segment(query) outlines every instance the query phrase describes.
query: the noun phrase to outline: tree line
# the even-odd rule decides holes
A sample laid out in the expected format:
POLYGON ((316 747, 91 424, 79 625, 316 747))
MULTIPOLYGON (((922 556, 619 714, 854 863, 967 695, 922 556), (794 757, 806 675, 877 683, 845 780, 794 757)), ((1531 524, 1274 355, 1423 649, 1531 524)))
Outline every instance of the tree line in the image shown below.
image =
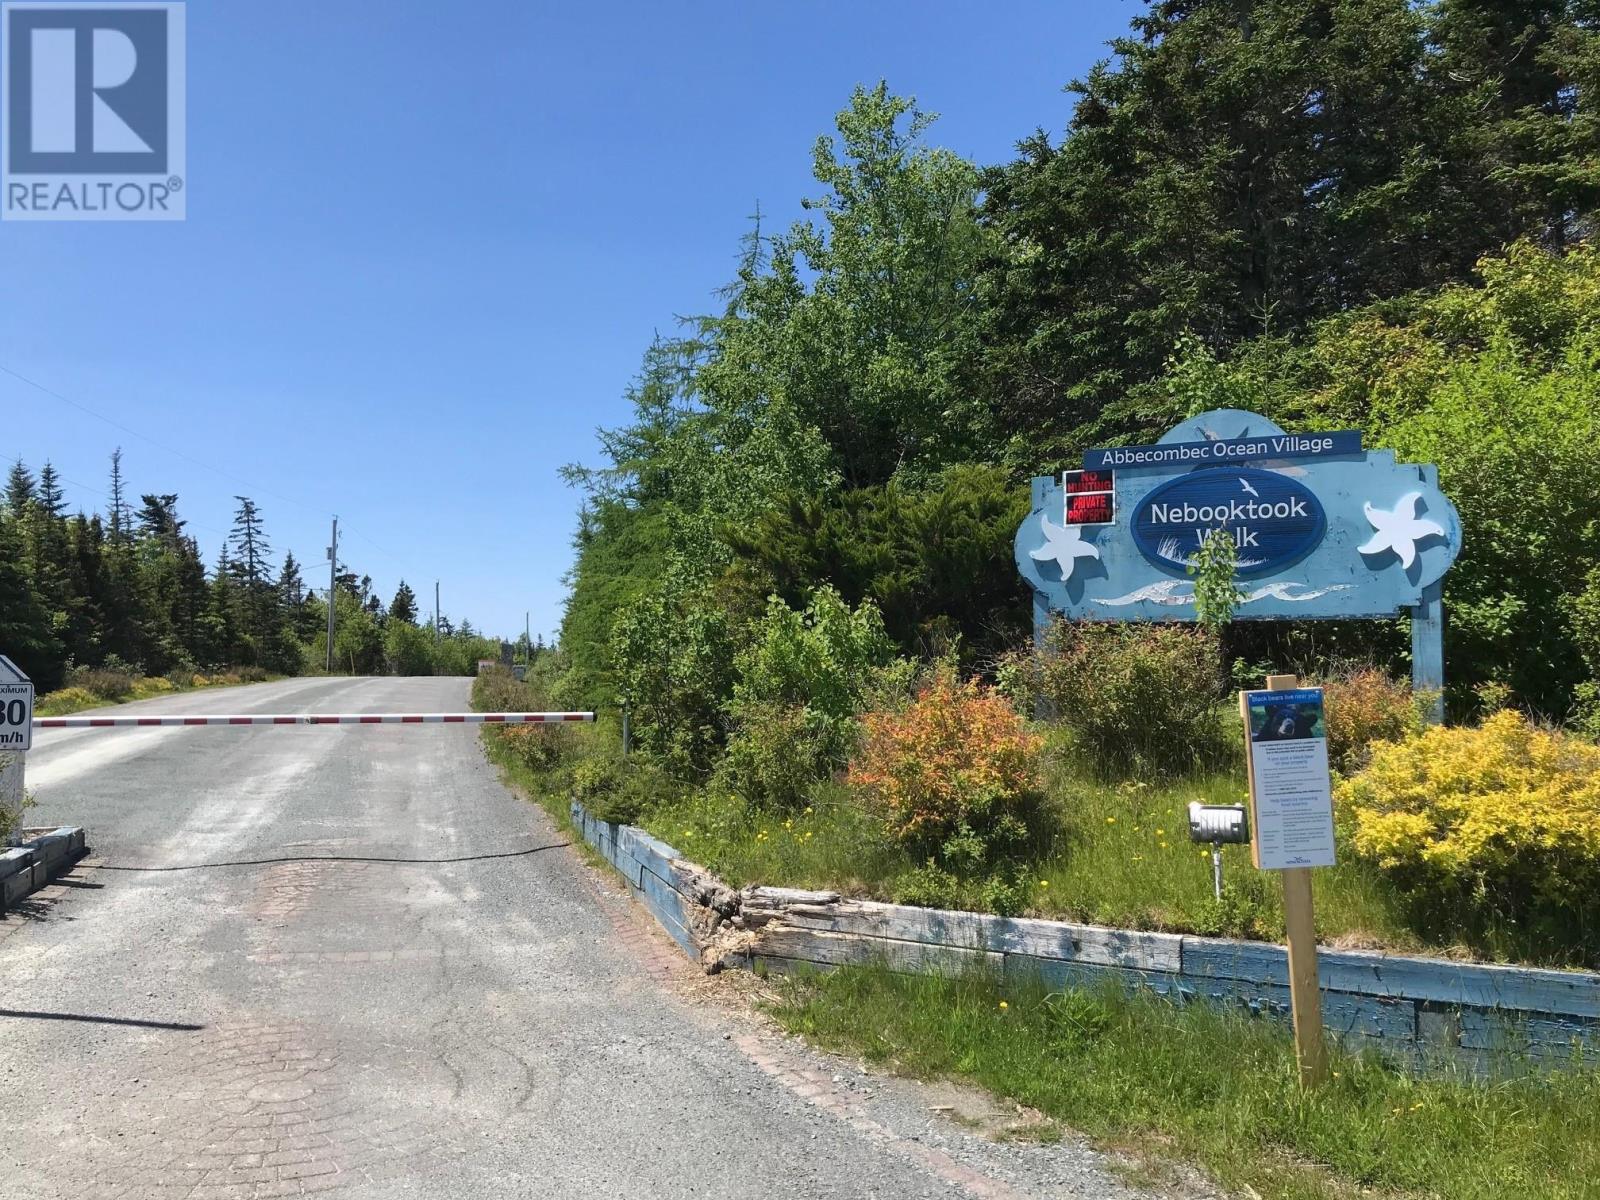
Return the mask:
MULTIPOLYGON (((47 460, 36 474, 20 459, 11 465, 0 501, 0 647, 45 691, 59 686, 73 667, 112 666, 135 673, 180 674, 249 667, 284 676, 326 669, 327 596, 308 587, 293 552, 275 557, 259 504, 239 495, 231 529, 209 570, 179 511, 176 493, 140 493, 135 503, 117 450, 111 455, 107 513, 68 512, 58 472, 47 460)), ((335 670, 355 674, 468 674, 478 657, 499 657, 499 642, 482 637, 469 621, 439 616, 439 630, 420 627, 416 595, 403 579, 386 605, 367 574, 358 575, 341 563, 335 578, 335 670)))
MULTIPOLYGON (((1466 524, 1466 551, 1447 581, 1447 653, 1453 710, 1470 711, 1486 688, 1564 720, 1600 674, 1600 419, 1596 415, 1600 262, 1591 239, 1600 184, 1600 3, 1575 0, 1154 0, 1088 75, 1069 84, 1076 101, 1063 133, 1023 132, 1012 162, 977 165, 933 142, 934 117, 884 84, 858 88, 811 154, 817 189, 786 228, 759 211, 742 240, 738 268, 715 308, 650 345, 628 394, 632 419, 600 434, 601 462, 566 471, 585 496, 562 634, 569 702, 630 705, 647 740, 651 721, 673 726, 658 741, 715 748, 728 734, 736 662, 775 595, 797 612, 823 583, 854 605, 870 600, 905 653, 953 655, 978 668, 1027 637, 1031 601, 1011 562, 1011 539, 1028 506, 1027 477, 1077 465, 1086 446, 1148 442, 1191 413, 1228 405, 1258 410, 1292 430, 1355 428, 1413 461, 1434 461, 1466 524)), ((1401 621, 1234 626, 1227 653, 1244 666, 1361 658, 1404 671, 1408 644, 1401 621)))

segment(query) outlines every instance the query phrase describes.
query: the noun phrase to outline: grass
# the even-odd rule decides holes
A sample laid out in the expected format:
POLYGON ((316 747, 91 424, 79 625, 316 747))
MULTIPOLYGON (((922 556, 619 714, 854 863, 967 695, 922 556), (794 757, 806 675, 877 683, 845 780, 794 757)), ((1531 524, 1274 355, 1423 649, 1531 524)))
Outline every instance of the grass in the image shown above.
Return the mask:
MULTIPOLYGON (((529 762, 518 750, 515 743, 506 739, 504 729, 485 726, 480 729, 480 741, 487 757, 499 770, 503 780, 516 791, 542 808, 560 831, 566 835, 588 865, 612 869, 603 856, 592 848, 571 822, 569 775, 560 763, 540 764, 529 762)), ((616 739, 616 730, 592 725, 580 725, 562 729, 561 736, 569 740, 571 758, 599 752, 605 738, 616 739)), ((475 686, 472 705, 476 711, 492 711, 493 705, 486 703, 475 686)))
POLYGON ((869 966, 783 979, 772 1013, 786 1028, 831 1049, 854 1053, 913 1076, 968 1079, 1149 1163, 1197 1162, 1226 1189, 1271 1200, 1343 1200, 1348 1197, 1447 1197, 1451 1200, 1572 1200, 1600 1196, 1600 1073, 1579 1067, 1542 1076, 1485 1081, 1450 1072, 1417 1078, 1370 1056, 1335 1055, 1334 1078, 1318 1092, 1302 1093, 1296 1080, 1289 1036, 1275 1026, 1240 1013, 1110 993, 1049 993, 1037 986, 1002 992, 990 978, 909 977, 869 966))
MULTIPOLYGON (((1221 905, 1214 899, 1209 851, 1188 841, 1186 806, 1191 799, 1213 804, 1242 802, 1243 779, 1212 774, 1176 783, 1102 783, 1082 777, 1061 763, 1050 782, 1056 828, 1028 868, 1031 886, 1025 910, 1028 915, 1132 928, 1281 940, 1283 900, 1275 878, 1252 867, 1247 846, 1223 848, 1226 895, 1221 905)), ((642 821, 648 830, 737 886, 760 884, 836 890, 861 898, 901 900, 899 883, 920 865, 909 853, 884 841, 878 822, 836 784, 817 787, 808 810, 792 813, 749 810, 738 799, 704 792, 653 809, 642 821)), ((1405 899, 1372 868, 1350 861, 1316 875, 1319 934, 1342 946, 1461 953, 1465 948, 1445 939, 1427 940, 1412 929, 1405 899)), ((968 881, 949 896, 949 906, 982 909, 981 881, 968 881)))
MULTIPOLYGON (((1184 779, 1103 781, 1084 773, 1067 746, 1055 744, 1047 757, 1047 818, 1032 851, 1002 895, 1007 912, 1110 926, 1275 941, 1283 939, 1282 895, 1277 878, 1252 866, 1247 847, 1224 847, 1225 895, 1220 903, 1213 896, 1210 851, 1188 841, 1187 803, 1241 803, 1246 790, 1242 773, 1199 771, 1184 779)), ((761 810, 714 788, 667 787, 636 822, 734 886, 769 885, 832 890, 856 897, 976 911, 994 910, 1000 903, 988 877, 935 877, 915 854, 886 840, 881 824, 838 782, 815 786, 808 804, 795 811, 761 810)), ((1319 939, 1340 948, 1372 948, 1562 967, 1593 966, 1600 955, 1576 926, 1566 944, 1468 910, 1425 911, 1375 868, 1347 856, 1343 864, 1315 873, 1319 939)), ((617 762, 618 728, 605 722, 570 730, 557 762, 528 764, 492 736, 485 741, 493 757, 565 827, 575 765, 590 759, 617 762)), ((474 704, 481 708, 548 707, 549 696, 498 671, 475 681, 474 704)))
POLYGON ((748 809, 737 799, 700 791, 683 800, 654 807, 643 819, 645 829, 736 886, 756 883, 839 891, 850 895, 888 898, 894 880, 918 865, 907 853, 884 841, 877 821, 852 800, 843 786, 820 786, 813 791, 812 803, 794 814, 748 809))
POLYGON ((69 686, 40 696, 35 705, 35 716, 61 716, 88 709, 147 699, 196 689, 238 685, 269 680, 276 677, 263 674, 258 677, 244 678, 240 674, 229 672, 212 675, 194 674, 188 686, 180 686, 167 676, 149 676, 125 677, 111 691, 82 686, 69 686))
MULTIPOLYGON (((1196 846, 1188 839, 1186 806, 1192 799, 1207 803, 1243 803, 1243 777, 1218 772, 1175 781, 1102 782, 1083 775, 1064 755, 1054 760, 1047 783, 1053 817, 1026 869, 1024 915, 1120 927, 1275 941, 1283 938, 1282 894, 1276 876, 1253 868, 1247 846, 1223 847, 1225 894, 1221 903, 1214 899, 1209 848, 1196 846)), ((922 865, 908 852, 887 842, 877 821, 838 783, 815 787, 808 808, 793 812, 750 809, 737 797, 701 790, 651 808, 640 821, 649 831, 736 886, 770 885, 833 890, 855 897, 983 911, 986 906, 982 879, 963 880, 941 898, 915 890, 913 873, 922 865)), ((1346 855, 1340 865, 1315 872, 1318 938, 1330 945, 1559 967, 1594 968, 1600 953, 1576 924, 1565 940, 1472 910, 1429 910, 1370 865, 1346 855)))

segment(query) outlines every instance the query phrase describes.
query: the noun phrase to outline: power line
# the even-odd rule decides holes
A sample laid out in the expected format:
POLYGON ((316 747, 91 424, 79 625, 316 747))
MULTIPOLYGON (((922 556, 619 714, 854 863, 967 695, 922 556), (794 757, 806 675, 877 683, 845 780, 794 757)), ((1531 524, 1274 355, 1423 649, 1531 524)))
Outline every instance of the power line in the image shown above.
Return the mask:
POLYGON ((69 406, 155 447, 201 468, 212 472, 236 485, 259 494, 265 494, 298 507, 308 507, 301 502, 267 489, 259 489, 229 472, 165 444, 111 418, 27 377, 0 363, 1 372, 69 406))
MULTIPOLYGON (((173 456, 213 473, 253 495, 265 495, 310 512, 319 512, 316 508, 270 489, 257 488, 251 483, 223 469, 163 443, 20 373, 0 362, 0 372, 50 397, 173 456)), ((360 531, 346 526, 346 533, 351 534, 370 545, 393 562, 398 556, 360 531)), ((192 522, 200 528, 227 536, 226 531, 192 522)))

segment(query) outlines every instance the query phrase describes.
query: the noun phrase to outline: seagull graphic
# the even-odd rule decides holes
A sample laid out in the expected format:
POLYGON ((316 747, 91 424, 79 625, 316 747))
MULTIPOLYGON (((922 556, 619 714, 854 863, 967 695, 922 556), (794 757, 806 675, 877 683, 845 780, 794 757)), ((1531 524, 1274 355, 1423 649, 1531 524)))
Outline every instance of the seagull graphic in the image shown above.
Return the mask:
POLYGON ((1259 498, 1259 492, 1246 479, 1240 478, 1239 481, 1244 491, 1253 496, 1259 498))
POLYGON ((1397 555, 1403 568, 1409 569, 1417 557, 1416 543, 1430 536, 1443 536, 1445 531, 1436 521, 1417 517, 1417 505, 1421 497, 1421 492, 1413 491, 1403 495, 1389 512, 1375 507, 1369 502, 1364 503, 1365 515, 1376 531, 1370 539, 1357 548, 1362 555, 1372 555, 1391 550, 1397 555))
POLYGON ((1073 576, 1076 560, 1086 557, 1098 560, 1100 556, 1098 548, 1092 544, 1082 540, 1082 529, 1078 526, 1056 526, 1047 517, 1041 516, 1041 523, 1046 539, 1046 545, 1030 552, 1031 557, 1040 561, 1056 561, 1061 569, 1063 583, 1073 576))

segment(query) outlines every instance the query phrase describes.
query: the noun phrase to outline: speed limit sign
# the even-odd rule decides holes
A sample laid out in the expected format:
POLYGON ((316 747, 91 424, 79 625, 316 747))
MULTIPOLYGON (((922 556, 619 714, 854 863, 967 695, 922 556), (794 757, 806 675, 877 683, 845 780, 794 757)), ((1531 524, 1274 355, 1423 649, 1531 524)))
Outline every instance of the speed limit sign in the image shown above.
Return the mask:
POLYGON ((34 689, 27 677, 6 657, 0 654, 0 751, 25 751, 31 748, 34 689))

